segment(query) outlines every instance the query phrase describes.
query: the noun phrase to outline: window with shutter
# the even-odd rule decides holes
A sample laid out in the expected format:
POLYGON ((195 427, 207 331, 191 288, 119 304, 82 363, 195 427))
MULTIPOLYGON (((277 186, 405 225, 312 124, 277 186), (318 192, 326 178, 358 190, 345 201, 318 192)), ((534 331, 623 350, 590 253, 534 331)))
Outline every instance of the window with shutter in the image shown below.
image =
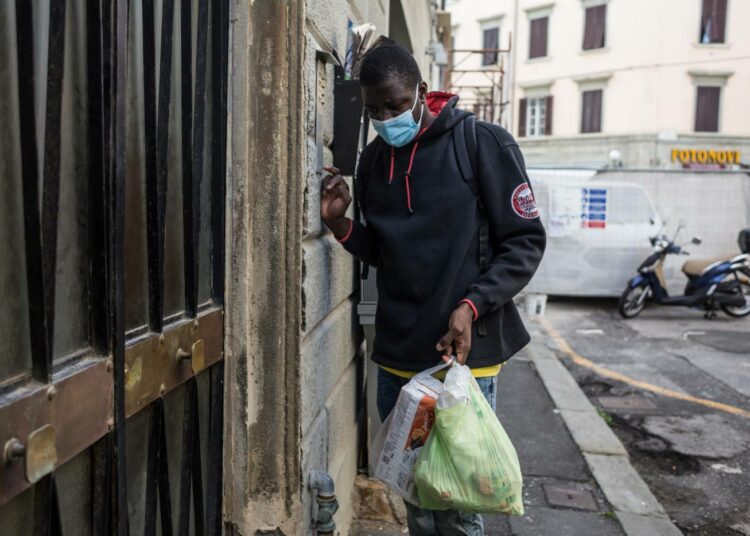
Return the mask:
POLYGON ((606 11, 606 4, 602 4, 586 8, 585 13, 585 24, 583 44, 583 49, 586 50, 601 48, 605 47, 606 11))
POLYGON ((519 127, 523 124, 523 128, 519 128, 519 135, 522 131, 524 136, 533 137, 547 135, 551 134, 551 110, 552 96, 543 96, 541 97, 527 98, 521 100, 521 115, 519 119, 519 127))
POLYGON ((552 129, 553 105, 553 97, 548 95, 545 99, 546 112, 545 116, 544 131, 544 135, 551 136, 553 132, 552 129))
POLYGON ((601 115, 602 99, 603 89, 584 91, 582 94, 582 106, 581 133, 590 133, 601 132, 601 115))
POLYGON ((725 43, 725 37, 726 16, 727 6, 727 0, 703 0, 702 9, 701 25, 699 39, 700 43, 708 44, 713 43, 725 43))
MULTIPOLYGON (((499 27, 493 27, 491 28, 487 28, 483 30, 483 49, 499 49, 499 27)), ((485 52, 482 56, 482 65, 485 66, 497 64, 498 58, 498 52, 485 52)))
POLYGON ((547 57, 548 25, 548 17, 540 17, 530 21, 530 33, 529 58, 547 57))
POLYGON ((699 86, 697 89, 695 132, 718 132, 720 95, 721 87, 703 87, 699 86))
POLYGON ((526 137, 527 119, 527 115, 528 99, 522 98, 519 103, 519 112, 518 135, 520 137, 526 137))

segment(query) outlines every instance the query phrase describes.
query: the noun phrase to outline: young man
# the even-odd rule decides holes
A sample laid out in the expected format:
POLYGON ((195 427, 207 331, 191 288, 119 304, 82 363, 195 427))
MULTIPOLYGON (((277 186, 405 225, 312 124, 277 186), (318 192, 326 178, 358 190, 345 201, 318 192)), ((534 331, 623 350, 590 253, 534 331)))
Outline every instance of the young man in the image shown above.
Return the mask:
MULTIPOLYGON (((428 93, 415 60, 406 49, 396 45, 384 45, 369 51, 359 72, 364 106, 379 137, 364 149, 357 171, 358 202, 366 219, 366 226, 344 217, 352 199, 346 183, 335 168, 325 168, 331 175, 324 179, 320 216, 344 248, 361 261, 377 267, 378 304, 373 359, 379 365, 377 406, 383 420, 391 411, 402 386, 415 373, 453 355, 469 366, 493 408, 499 365, 527 344, 530 338, 511 299, 526 286, 540 262, 545 245, 545 235, 526 174, 520 150, 510 134, 497 125, 476 122, 476 185, 470 185, 462 174, 452 130, 470 114, 455 108, 458 97, 438 92, 428 93)), ((407 504, 410 535, 483 535, 481 516, 473 514, 423 510, 407 504)))

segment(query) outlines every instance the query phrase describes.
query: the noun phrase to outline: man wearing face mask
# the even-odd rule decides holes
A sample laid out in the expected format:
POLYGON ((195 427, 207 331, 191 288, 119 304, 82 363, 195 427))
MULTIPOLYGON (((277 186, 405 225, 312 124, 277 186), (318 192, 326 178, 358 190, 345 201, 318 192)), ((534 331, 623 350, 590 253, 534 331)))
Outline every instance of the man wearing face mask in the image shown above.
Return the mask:
MULTIPOLYGON (((390 43, 369 51, 360 70, 363 104, 379 136, 363 150, 357 172, 358 200, 367 225, 344 217, 352 200, 346 183, 335 168, 325 168, 331 174, 324 179, 320 216, 344 248, 361 261, 377 268, 378 305, 372 358, 378 365, 378 410, 383 420, 392 411, 401 388, 416 373, 452 356, 469 366, 492 407, 495 403, 497 375, 502 364, 529 342, 529 336, 511 299, 528 284, 541 259, 545 245, 545 233, 540 221, 520 150, 510 134, 497 125, 475 122, 475 185, 469 184, 462 172, 453 130, 471 114, 455 107, 459 97, 441 92, 428 93, 414 58, 405 48, 390 43)), ((483 535, 481 516, 453 511, 428 511, 407 504, 410 535, 483 535)))

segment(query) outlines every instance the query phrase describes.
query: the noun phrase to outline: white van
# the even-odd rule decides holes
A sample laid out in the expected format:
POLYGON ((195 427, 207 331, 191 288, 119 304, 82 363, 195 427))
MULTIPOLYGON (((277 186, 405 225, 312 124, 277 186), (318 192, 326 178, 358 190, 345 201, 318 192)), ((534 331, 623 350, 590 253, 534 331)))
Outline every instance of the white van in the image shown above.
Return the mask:
POLYGON ((527 292, 572 296, 619 296, 639 264, 652 251, 648 239, 661 229, 662 223, 647 192, 639 185, 629 183, 595 180, 596 170, 542 170, 528 169, 541 217, 548 235, 546 252, 538 271, 527 288, 527 292))

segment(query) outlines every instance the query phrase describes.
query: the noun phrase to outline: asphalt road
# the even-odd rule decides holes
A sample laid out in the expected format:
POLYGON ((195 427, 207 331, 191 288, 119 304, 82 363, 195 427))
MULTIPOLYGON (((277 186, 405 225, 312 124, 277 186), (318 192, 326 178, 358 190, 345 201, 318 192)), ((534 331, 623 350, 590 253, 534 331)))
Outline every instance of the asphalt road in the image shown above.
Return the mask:
POLYGON ((544 321, 562 336, 574 353, 593 362, 593 367, 566 354, 548 333, 548 344, 557 349, 562 360, 626 446, 634 465, 677 525, 686 535, 750 535, 750 318, 732 319, 721 313, 714 320, 705 320, 701 311, 683 308, 649 307, 636 319, 623 320, 617 312, 616 302, 609 300, 557 300, 548 303, 544 321), (615 379, 595 369, 596 365, 615 373, 615 379))

